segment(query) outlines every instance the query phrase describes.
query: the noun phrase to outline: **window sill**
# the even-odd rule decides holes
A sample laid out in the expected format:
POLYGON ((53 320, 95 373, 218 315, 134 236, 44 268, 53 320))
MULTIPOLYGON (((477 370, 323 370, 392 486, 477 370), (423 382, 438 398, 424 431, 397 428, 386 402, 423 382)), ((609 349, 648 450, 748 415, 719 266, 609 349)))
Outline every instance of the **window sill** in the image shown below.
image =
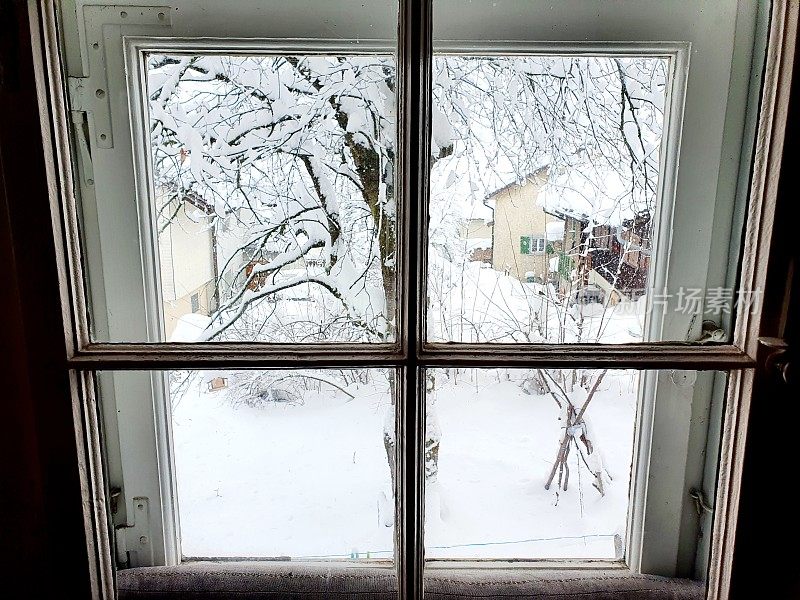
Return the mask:
MULTIPOLYGON (((393 570, 384 567, 347 564, 310 564, 258 562, 235 563, 194 562, 174 567, 137 568, 120 571, 117 576, 119 600, 145 598, 152 599, 174 599, 234 597, 240 600, 251 598, 346 598, 396 600, 397 584, 393 570)), ((557 598, 561 600, 592 598, 622 600, 699 600, 705 597, 704 585, 700 582, 644 575, 633 575, 623 570, 538 570, 518 569, 432 569, 426 572, 426 597, 453 600, 460 598, 499 598, 514 597, 557 598)))

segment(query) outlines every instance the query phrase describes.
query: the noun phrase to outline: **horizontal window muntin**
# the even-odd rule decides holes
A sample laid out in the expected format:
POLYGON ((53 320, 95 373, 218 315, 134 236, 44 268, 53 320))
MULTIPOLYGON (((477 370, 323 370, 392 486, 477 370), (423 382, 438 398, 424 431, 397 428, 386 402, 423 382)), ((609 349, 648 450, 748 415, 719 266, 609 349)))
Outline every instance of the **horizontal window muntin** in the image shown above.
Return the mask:
POLYGON ((69 367, 80 370, 109 369, 134 369, 152 366, 190 367, 194 365, 251 368, 293 365, 326 367, 347 366, 401 366, 408 364, 435 366, 451 364, 466 366, 499 366, 506 365, 567 367, 571 365, 642 369, 690 366, 702 369, 735 369, 755 366, 755 359, 736 346, 723 344, 691 345, 676 343, 647 343, 628 345, 595 345, 579 347, 556 345, 525 345, 506 350, 481 346, 465 346, 437 345, 415 353, 394 352, 388 349, 383 353, 374 348, 352 347, 340 348, 327 346, 316 349, 279 346, 247 345, 93 344, 67 358, 69 367))

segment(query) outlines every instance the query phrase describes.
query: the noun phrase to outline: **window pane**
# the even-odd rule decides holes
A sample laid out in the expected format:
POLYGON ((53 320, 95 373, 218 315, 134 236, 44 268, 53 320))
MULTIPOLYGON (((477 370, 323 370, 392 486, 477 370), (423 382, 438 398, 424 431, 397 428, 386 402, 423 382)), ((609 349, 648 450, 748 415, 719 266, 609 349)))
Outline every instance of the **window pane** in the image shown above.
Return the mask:
POLYGON ((723 373, 688 371, 636 371, 620 369, 471 369, 437 368, 426 372, 425 555, 427 560, 484 559, 569 559, 623 562, 646 572, 705 573, 719 461, 719 443, 728 377, 723 373))
POLYGON ((79 197, 79 228, 69 234, 81 243, 90 339, 99 342, 229 341, 292 343, 393 343, 396 338, 395 213, 396 60, 397 0, 217 2, 213 0, 175 0, 168 11, 120 0, 79 10, 76 21, 64 23, 65 77, 75 78, 69 96, 75 186, 79 197))
POLYGON ((394 384, 392 372, 376 369, 355 370, 249 371, 177 371, 169 374, 169 393, 182 553, 185 557, 288 557, 294 559, 392 559, 394 506, 389 452, 394 452, 394 384))
POLYGON ((624 554, 637 408, 639 401, 639 372, 629 371, 486 369, 432 369, 427 372, 426 499, 425 549, 427 558, 567 558, 622 559, 624 554))
POLYGON ((435 57, 434 116, 428 266, 428 340, 452 342, 631 342, 647 340, 645 329, 652 298, 653 264, 665 106, 669 83, 669 58, 657 57, 620 57, 552 55, 440 55, 435 57))
POLYGON ((164 335, 170 341, 248 341, 294 343, 323 342, 389 342, 394 339, 396 272, 396 218, 394 186, 395 94, 395 62, 392 54, 311 56, 307 55, 152 55, 146 59, 153 175, 154 228, 157 232, 164 335))

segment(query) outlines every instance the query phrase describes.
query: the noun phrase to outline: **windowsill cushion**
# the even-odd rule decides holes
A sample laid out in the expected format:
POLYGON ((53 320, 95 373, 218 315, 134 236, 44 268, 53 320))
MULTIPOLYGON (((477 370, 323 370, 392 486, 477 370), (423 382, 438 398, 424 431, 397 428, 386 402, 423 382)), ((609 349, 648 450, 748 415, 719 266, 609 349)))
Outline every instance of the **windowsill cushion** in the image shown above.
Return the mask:
MULTIPOLYGON (((314 564, 255 562, 188 562, 175 567, 151 567, 122 570, 117 575, 118 599, 181 600, 211 598, 312 600, 325 598, 369 600, 396 600, 397 584, 393 569, 388 568, 347 564, 314 564)), ((587 599, 640 600, 701 600, 704 596, 704 586, 701 582, 644 575, 633 575, 623 570, 550 570, 517 568, 511 569, 455 569, 438 567, 426 570, 425 593, 428 599, 452 600, 475 598, 587 599)))

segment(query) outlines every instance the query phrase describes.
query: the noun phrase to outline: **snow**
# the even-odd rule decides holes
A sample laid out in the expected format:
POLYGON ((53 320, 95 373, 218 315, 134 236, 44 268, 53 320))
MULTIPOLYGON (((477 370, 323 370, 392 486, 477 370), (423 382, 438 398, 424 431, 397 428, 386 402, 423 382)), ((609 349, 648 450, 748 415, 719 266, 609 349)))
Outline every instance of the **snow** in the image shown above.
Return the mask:
POLYGON ((492 238, 467 238, 465 245, 466 249, 470 251, 474 250, 483 249, 492 249, 492 238))
POLYGON ((552 221, 545 224, 547 241, 558 241, 563 239, 564 235, 565 225, 564 221, 552 221))
POLYGON ((549 396, 526 396, 513 382, 485 383, 466 392, 470 384, 448 387, 436 404, 443 433, 438 487, 445 513, 428 515, 428 556, 470 558, 615 558, 614 535, 624 534, 632 444, 632 428, 635 404, 629 395, 619 393, 615 387, 628 385, 631 375, 619 375, 617 381, 595 400, 599 403, 592 407, 601 446, 610 459, 609 469, 614 479, 606 496, 600 497, 592 487, 586 471, 582 482, 573 474, 573 487, 556 498, 555 492, 544 490, 543 486, 555 455, 560 434, 557 407, 549 396))
POLYGON ((328 392, 306 394, 303 405, 269 404, 259 408, 232 407, 226 400, 227 391, 209 392, 195 384, 181 399, 172 415, 183 556, 263 556, 349 555, 353 548, 373 551, 392 548, 392 531, 379 523, 376 507, 379 492, 391 484, 382 441, 383 412, 390 405, 387 396, 369 389, 350 403, 345 395, 328 392))
POLYGON ((435 104, 432 108, 432 117, 431 134, 433 150, 434 155, 438 155, 440 150, 452 144, 454 140, 455 134, 449 120, 435 104))
MULTIPOLYGON (((453 264, 434 251, 428 256, 431 266, 428 284, 428 339, 442 342, 547 342, 576 343, 580 342, 625 343, 641 342, 647 304, 645 295, 635 302, 577 305, 565 298, 551 284, 524 283, 511 276, 490 268, 482 268, 482 263, 453 264)), ((550 270, 559 265, 550 258, 550 270)))
MULTIPOLYGON (((392 539, 390 478, 383 441, 384 422, 391 422, 392 407, 385 378, 373 369, 370 382, 346 387, 352 398, 326 385, 304 392, 302 404, 266 403, 256 407, 233 404, 231 388, 210 393, 203 377, 195 376, 184 391, 173 396, 173 431, 182 552, 187 557, 234 556, 312 558, 391 558, 392 539)), ((567 492, 543 489, 561 437, 558 407, 549 395, 527 395, 520 386, 526 371, 435 371, 436 389, 428 399, 441 431, 438 476, 428 484, 426 514, 426 556, 454 558, 616 558, 614 535, 624 538, 636 407, 638 375, 624 370, 607 374, 586 414, 609 476, 604 497, 592 487, 588 471, 571 462, 571 481, 567 492)), ((228 371, 232 386, 241 374, 228 371)))
POLYGON ((210 317, 197 313, 188 313, 180 317, 173 332, 170 337, 169 342, 195 342, 200 341, 203 337, 203 333, 209 325, 211 321, 210 317))
POLYGON ((629 181, 621 177, 617 172, 609 170, 604 172, 588 174, 579 170, 570 169, 562 172, 551 172, 537 199, 537 203, 546 211, 588 220, 594 224, 608 224, 620 226, 623 220, 633 218, 638 208, 637 199, 629 181))

